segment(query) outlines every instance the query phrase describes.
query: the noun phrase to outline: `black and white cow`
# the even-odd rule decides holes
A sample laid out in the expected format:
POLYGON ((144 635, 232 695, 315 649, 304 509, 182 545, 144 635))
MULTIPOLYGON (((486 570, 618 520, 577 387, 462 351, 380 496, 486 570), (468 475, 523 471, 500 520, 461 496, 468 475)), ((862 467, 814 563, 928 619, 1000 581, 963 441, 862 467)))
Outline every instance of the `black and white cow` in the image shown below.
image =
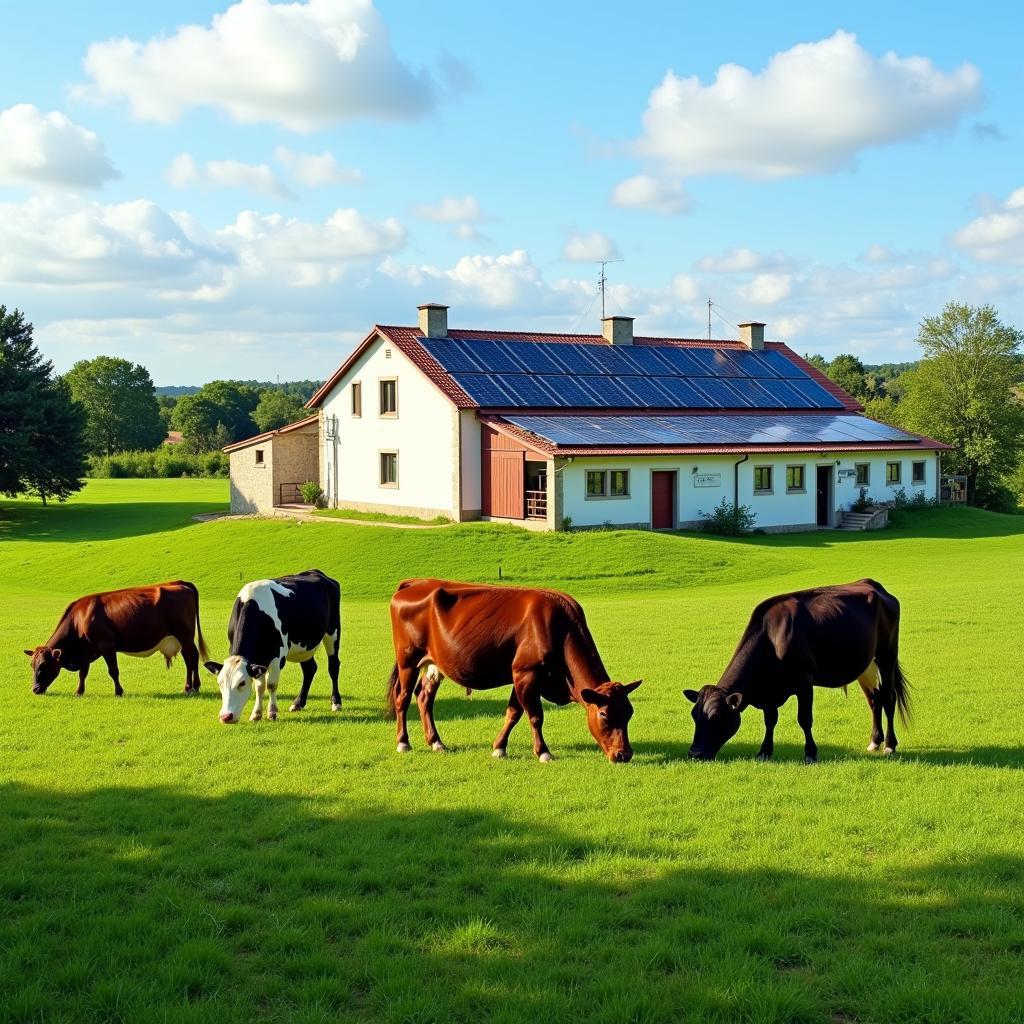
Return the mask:
POLYGON ((234 603, 228 628, 229 656, 224 663, 206 662, 204 667, 217 676, 222 696, 221 723, 237 723, 250 694, 255 689, 256 703, 249 720, 260 721, 264 710, 264 696, 268 694, 267 719, 274 720, 277 716, 276 695, 280 674, 287 661, 300 662, 303 675, 302 688, 289 710, 298 711, 304 707, 317 666, 312 656, 322 642, 328 655, 328 670, 332 683, 332 711, 341 710, 341 698, 338 687, 340 636, 340 584, 319 570, 308 570, 299 574, 250 582, 241 589, 234 603))

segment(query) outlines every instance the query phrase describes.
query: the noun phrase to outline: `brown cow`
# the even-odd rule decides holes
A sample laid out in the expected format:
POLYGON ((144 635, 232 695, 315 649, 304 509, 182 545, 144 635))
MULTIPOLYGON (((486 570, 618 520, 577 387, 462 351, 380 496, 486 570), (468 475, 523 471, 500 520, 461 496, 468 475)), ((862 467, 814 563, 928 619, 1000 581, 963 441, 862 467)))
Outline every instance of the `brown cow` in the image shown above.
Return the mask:
POLYGON ((633 711, 628 695, 640 685, 641 680, 625 685, 610 681, 579 604, 566 594, 545 590, 491 586, 427 579, 402 581, 390 604, 396 662, 387 686, 387 707, 396 719, 397 751, 410 751, 406 717, 411 697, 415 692, 427 744, 437 751, 446 749, 439 737, 433 717, 434 697, 445 676, 470 690, 512 685, 504 726, 493 743, 493 757, 505 758, 508 736, 525 711, 532 727, 535 753, 542 762, 552 760, 542 734, 543 711, 540 697, 562 706, 574 700, 586 708, 589 729, 610 761, 627 762, 633 757, 626 727, 633 711))
POLYGON ((115 696, 123 696, 116 656, 118 652, 141 657, 162 653, 169 669, 173 657, 181 653, 186 666, 185 694, 199 692, 199 655, 206 661, 209 657, 200 627, 198 591, 194 584, 183 580, 148 586, 131 588, 86 596, 73 601, 64 612, 55 630, 46 644, 24 652, 30 657, 33 671, 32 693, 43 695, 62 669, 79 672, 78 697, 85 693, 85 683, 91 663, 102 657, 114 682, 115 696), (198 637, 198 648, 193 638, 198 637))

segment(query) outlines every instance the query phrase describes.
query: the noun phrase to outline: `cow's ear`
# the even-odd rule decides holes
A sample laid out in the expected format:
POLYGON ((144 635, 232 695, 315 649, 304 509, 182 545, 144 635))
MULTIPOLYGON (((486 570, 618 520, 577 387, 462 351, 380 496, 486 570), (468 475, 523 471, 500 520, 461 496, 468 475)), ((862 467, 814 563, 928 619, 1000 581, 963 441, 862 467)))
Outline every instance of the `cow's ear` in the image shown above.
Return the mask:
POLYGON ((636 681, 623 685, 623 692, 628 695, 638 688, 642 684, 643 680, 636 680, 636 681))
POLYGON ((33 650, 27 649, 23 649, 24 654, 29 657, 33 657, 35 652, 33 650))
POLYGON ((605 695, 593 689, 582 689, 580 694, 585 703, 600 706, 606 706, 609 702, 609 698, 605 695))
POLYGON ((218 675, 222 669, 224 665, 211 661, 206 661, 203 666, 212 674, 218 675))
POLYGON ((52 649, 52 656, 55 661, 60 661, 62 657, 62 651, 60 648, 52 649))
POLYGON ((267 671, 268 667, 264 665, 257 665, 249 664, 249 673, 253 679, 257 679, 264 675, 267 671))
POLYGON ((684 689, 683 696, 692 703, 696 704, 699 698, 699 693, 692 689, 684 689))
POLYGON ((733 692, 726 697, 726 702, 728 706, 734 710, 738 711, 741 709, 743 702, 742 694, 733 692))

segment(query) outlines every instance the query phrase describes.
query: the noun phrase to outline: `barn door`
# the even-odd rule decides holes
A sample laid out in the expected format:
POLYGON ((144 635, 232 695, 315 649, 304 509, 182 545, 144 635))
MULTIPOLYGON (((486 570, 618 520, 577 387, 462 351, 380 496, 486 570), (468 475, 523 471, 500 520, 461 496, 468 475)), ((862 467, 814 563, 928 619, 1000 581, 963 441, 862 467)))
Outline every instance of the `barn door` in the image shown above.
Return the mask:
POLYGON ((489 509, 485 507, 482 514, 504 518, 523 519, 525 515, 525 452, 494 449, 486 452, 484 460, 488 486, 484 489, 489 501, 489 509))

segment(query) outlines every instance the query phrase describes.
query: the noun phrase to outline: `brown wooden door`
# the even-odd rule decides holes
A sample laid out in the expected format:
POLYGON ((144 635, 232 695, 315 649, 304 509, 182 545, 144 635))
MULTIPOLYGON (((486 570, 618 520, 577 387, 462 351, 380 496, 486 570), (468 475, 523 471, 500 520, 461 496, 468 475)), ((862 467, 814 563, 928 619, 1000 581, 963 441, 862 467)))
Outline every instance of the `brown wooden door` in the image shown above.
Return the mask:
POLYGON ((490 508, 483 509, 483 514, 501 518, 523 519, 525 515, 525 452, 494 449, 485 453, 485 467, 487 471, 489 486, 485 491, 489 499, 490 508))
POLYGON ((657 471, 652 473, 651 481, 652 499, 652 529, 670 529, 675 528, 675 492, 676 472, 657 471))

